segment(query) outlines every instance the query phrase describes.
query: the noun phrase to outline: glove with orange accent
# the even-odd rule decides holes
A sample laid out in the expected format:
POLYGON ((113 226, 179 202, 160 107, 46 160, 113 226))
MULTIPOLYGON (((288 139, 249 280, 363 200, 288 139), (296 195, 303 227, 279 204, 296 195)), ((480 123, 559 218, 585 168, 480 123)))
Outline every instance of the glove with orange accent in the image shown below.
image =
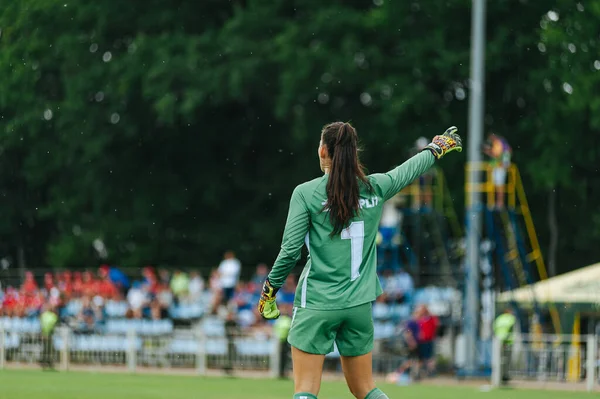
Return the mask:
POLYGON ((460 136, 456 133, 458 129, 454 125, 453 127, 448 128, 443 135, 438 135, 433 138, 432 142, 425 147, 424 150, 429 150, 438 160, 448 153, 452 151, 462 152, 462 140, 460 136))
POLYGON ((276 303, 276 294, 279 289, 272 286, 268 279, 264 283, 260 299, 259 298, 258 310, 262 317, 266 319, 275 319, 279 317, 280 313, 276 303))

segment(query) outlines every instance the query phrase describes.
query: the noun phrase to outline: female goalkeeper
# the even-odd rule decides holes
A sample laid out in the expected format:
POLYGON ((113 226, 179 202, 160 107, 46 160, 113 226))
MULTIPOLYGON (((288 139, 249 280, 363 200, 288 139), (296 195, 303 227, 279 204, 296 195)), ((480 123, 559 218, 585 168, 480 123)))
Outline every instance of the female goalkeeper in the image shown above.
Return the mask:
POLYGON ((384 174, 365 175, 358 154, 356 130, 348 123, 336 122, 325 126, 322 131, 318 154, 323 176, 297 186, 292 195, 280 252, 264 285, 258 309, 266 319, 278 318, 279 314, 275 300, 277 292, 300 257, 302 245, 307 244, 309 257, 299 281, 295 297, 292 323, 288 339, 292 347, 293 371, 295 386, 294 399, 317 399, 320 388, 324 358, 337 344, 345 377, 351 393, 358 399, 387 399, 386 395, 375 386, 372 374, 373 325, 371 304, 382 291, 376 272, 376 235, 384 201, 388 200, 433 165, 435 160, 454 150, 461 151, 463 146, 454 126, 440 136, 436 136, 426 148, 400 166, 384 174))

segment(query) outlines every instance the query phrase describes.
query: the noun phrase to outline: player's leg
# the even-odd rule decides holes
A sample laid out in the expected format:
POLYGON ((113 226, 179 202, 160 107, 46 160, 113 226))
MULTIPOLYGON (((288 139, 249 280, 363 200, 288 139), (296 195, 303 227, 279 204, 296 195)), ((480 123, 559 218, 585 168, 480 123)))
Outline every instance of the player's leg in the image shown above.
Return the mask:
POLYGON ((369 393, 375 389, 375 385, 372 374, 372 351, 366 354, 357 356, 341 356, 342 367, 347 384, 350 391, 357 399, 365 399, 369 393))
POLYGON ((325 355, 333 350, 333 345, 335 337, 335 332, 339 324, 336 317, 337 311, 323 311, 301 308, 295 308, 289 334, 288 341, 292 347, 292 356, 295 391, 294 399, 316 399, 320 389, 323 366, 325 355))
POLYGON ((344 375, 351 393, 358 399, 387 399, 387 397, 383 392, 376 388, 372 374, 372 354, 374 334, 372 315, 372 306, 370 302, 369 303, 338 312, 343 318, 343 322, 338 329, 337 334, 336 343, 341 356, 341 361, 344 375))
POLYGON ((302 398, 304 395, 309 399, 316 399, 320 390, 322 372, 325 355, 317 354, 312 354, 302 351, 298 348, 292 347, 292 355, 294 382, 294 399, 302 398))

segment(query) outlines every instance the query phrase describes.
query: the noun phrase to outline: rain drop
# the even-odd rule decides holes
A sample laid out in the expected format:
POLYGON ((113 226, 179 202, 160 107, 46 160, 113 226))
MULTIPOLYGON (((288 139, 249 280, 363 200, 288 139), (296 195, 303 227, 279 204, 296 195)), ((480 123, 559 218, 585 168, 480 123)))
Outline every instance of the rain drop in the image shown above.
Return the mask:
POLYGON ((594 68, 597 70, 600 70, 600 60, 595 60, 593 66, 594 64, 594 68))
POLYGON ((381 96, 383 99, 387 99, 391 98, 391 97, 393 90, 390 86, 386 85, 384 85, 381 90, 381 96))
POLYGON ((548 11, 547 16, 551 21, 555 22, 559 20, 559 14, 557 12, 550 10, 552 11, 548 11))
POLYGON ((465 99, 466 95, 466 94, 465 90, 461 87, 459 87, 455 89, 455 95, 456 99, 461 100, 461 101, 465 99))
POLYGON ((112 55, 110 51, 108 51, 104 53, 102 58, 104 62, 110 62, 112 58, 112 55))
POLYGON ((584 11, 584 7, 581 3, 577 3, 576 7, 578 11, 582 12, 584 11))
POLYGON ((52 110, 48 109, 46 109, 43 114, 44 119, 49 121, 50 120, 53 118, 53 114, 52 110))
POLYGON ((326 93, 321 93, 318 95, 318 99, 319 103, 323 104, 327 104, 329 101, 329 95, 326 93))
POLYGON ((383 0, 373 0, 373 4, 377 6, 382 6, 383 4, 383 0))
POLYGON ((324 73, 321 78, 321 81, 324 83, 328 83, 332 81, 333 77, 330 73, 324 73))
POLYGON ((539 44, 538 42, 538 50, 543 53, 546 52, 546 47, 544 43, 540 42, 539 44))
POLYGON ((95 94, 95 99, 98 103, 99 102, 103 101, 104 97, 104 93, 101 91, 100 91, 95 94))
POLYGON ((370 106, 372 103, 372 98, 370 94, 365 92, 363 92, 360 96, 360 100, 362 104, 366 106, 370 106))
POLYGON ((569 83, 565 82, 564 84, 563 82, 563 90, 568 94, 572 94, 573 92, 573 88, 569 83))
POLYGON ((110 118, 111 123, 113 124, 117 124, 120 120, 120 115, 117 113, 113 113, 110 118))
POLYGON ((95 53, 98 49, 98 45, 96 43, 92 43, 94 44, 91 44, 89 50, 91 53, 95 53))
POLYGON ((568 46, 568 48, 571 53, 575 53, 576 51, 576 47, 573 43, 569 43, 568 46))

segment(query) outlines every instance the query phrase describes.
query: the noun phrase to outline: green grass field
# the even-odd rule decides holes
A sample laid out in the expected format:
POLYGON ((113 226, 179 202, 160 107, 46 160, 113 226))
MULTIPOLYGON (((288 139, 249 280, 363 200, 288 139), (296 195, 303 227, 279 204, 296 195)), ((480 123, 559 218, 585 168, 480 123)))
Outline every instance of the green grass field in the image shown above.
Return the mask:
MULTIPOLYGON (((28 370, 0 370, 0 399, 197 399, 292 399, 292 383, 288 381, 232 378, 206 378, 187 376, 77 372, 48 372, 28 370)), ((391 399, 556 399, 575 399, 591 396, 581 392, 564 392, 504 389, 484 392, 473 386, 449 387, 414 385, 403 387, 388 385, 380 385, 391 399)), ((352 399, 344 383, 326 381, 318 398, 323 399, 352 399)))

